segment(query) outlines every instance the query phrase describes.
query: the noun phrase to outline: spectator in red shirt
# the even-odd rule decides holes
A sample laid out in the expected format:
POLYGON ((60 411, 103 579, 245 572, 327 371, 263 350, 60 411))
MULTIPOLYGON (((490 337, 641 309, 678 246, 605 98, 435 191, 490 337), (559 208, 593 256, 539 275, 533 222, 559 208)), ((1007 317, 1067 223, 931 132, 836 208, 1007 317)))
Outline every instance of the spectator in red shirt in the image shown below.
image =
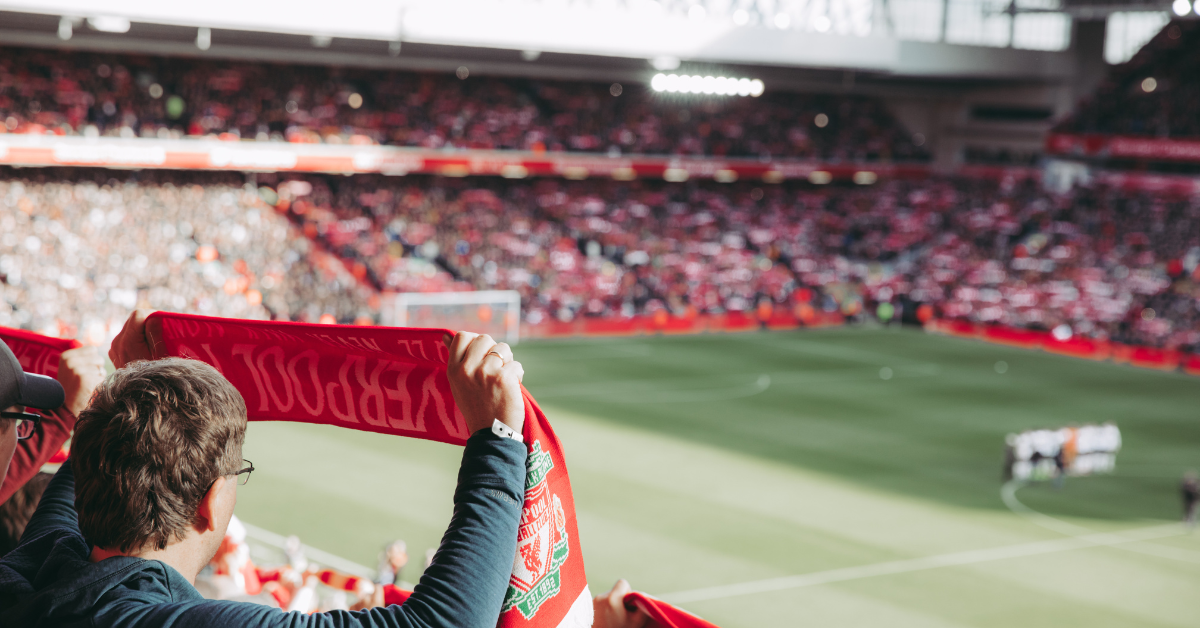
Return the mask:
MULTIPOLYGON (((18 448, 18 442, 32 436, 41 421, 42 416, 24 412, 27 407, 48 410, 59 407, 64 402, 64 392, 62 386, 52 378, 24 372, 15 356, 5 343, 0 343, 0 408, 4 408, 0 415, 0 468, 6 477, 12 460, 18 448)), ((16 475, 20 475, 26 470, 18 466, 16 475)))
POLYGON ((4 410, 0 422, 0 486, 0 503, 4 503, 38 472, 61 447, 71 434, 77 414, 85 408, 93 392, 106 375, 101 355, 94 347, 85 347, 64 352, 61 357, 57 381, 49 377, 24 372, 16 358, 6 344, 0 342, 0 407, 4 410), (25 412, 26 408, 57 411, 44 416, 25 412))

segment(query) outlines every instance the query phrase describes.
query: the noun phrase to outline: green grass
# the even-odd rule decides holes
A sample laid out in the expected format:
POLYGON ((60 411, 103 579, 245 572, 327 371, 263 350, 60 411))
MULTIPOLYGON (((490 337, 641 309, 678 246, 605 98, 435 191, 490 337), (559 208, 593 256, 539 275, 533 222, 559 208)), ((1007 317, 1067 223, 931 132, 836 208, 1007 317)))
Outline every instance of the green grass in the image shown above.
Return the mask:
MULTIPOLYGON (((1094 531, 1135 530, 1175 521, 1179 515, 1178 481, 1184 470, 1200 466, 1200 379, 1072 359, 902 330, 840 329, 783 333, 529 342, 516 349, 526 369, 526 384, 545 409, 565 445, 589 577, 594 593, 625 577, 641 590, 660 595, 715 586, 1064 538, 1008 510, 999 495, 1004 434, 1032 427, 1116 420, 1125 438, 1115 475, 1069 480, 1061 490, 1039 485, 1020 489, 1019 499, 1039 512, 1094 531), (993 367, 1001 359, 1010 366, 1004 375, 993 367)), ((770 626, 1195 626, 1200 613, 1200 532, 1108 547, 1087 547, 729 597, 696 598, 683 606, 726 628, 770 626)), ((372 567, 383 543, 404 537, 414 557, 436 544, 447 523, 460 448, 317 426, 264 423, 251 426, 245 453, 260 469, 240 494, 239 515, 248 522, 282 534, 299 533, 306 543, 372 567)))

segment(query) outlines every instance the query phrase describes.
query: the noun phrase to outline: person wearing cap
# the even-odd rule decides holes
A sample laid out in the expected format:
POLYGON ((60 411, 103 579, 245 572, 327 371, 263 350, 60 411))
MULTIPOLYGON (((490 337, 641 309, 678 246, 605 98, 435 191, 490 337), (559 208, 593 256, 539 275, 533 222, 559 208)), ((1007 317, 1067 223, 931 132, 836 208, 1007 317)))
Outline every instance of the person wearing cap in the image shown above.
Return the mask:
POLYGON ((66 351, 61 355, 57 379, 24 371, 16 357, 6 343, 0 342, 0 503, 4 503, 26 483, 61 447, 72 431, 76 417, 86 406, 93 392, 105 376, 103 358, 95 347, 85 347, 66 351), (29 408, 46 411, 44 415, 27 412, 29 408))

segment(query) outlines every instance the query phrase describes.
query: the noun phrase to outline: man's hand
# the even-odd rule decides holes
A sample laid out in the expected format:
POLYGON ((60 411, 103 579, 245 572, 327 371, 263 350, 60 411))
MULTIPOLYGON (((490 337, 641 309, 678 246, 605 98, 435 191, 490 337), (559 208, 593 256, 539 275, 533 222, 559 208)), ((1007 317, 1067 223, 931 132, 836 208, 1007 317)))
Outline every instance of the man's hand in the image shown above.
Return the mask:
POLYGON ((607 594, 595 597, 593 601, 593 609, 594 613, 593 628, 643 628, 649 622, 649 618, 639 607, 629 611, 624 604, 624 597, 632 591, 629 583, 621 578, 607 594))
POLYGON ((103 358, 98 347, 83 347, 62 352, 56 377, 64 389, 64 407, 76 417, 87 407, 94 392, 107 375, 103 358))
POLYGON ((518 433, 522 433, 525 411, 520 385, 523 377, 523 367, 513 359, 512 351, 507 344, 495 342, 490 336, 460 331, 452 340, 448 336, 444 339, 449 349, 447 373, 452 392, 458 407, 465 419, 470 434, 482 429, 490 428, 494 419, 498 419, 518 433))
POLYGON ((161 335, 161 327, 156 318, 149 326, 146 319, 153 311, 147 310, 135 310, 127 320, 123 328, 114 339, 109 349, 108 356, 116 368, 120 369, 130 362, 153 359, 152 349, 158 342, 161 335))

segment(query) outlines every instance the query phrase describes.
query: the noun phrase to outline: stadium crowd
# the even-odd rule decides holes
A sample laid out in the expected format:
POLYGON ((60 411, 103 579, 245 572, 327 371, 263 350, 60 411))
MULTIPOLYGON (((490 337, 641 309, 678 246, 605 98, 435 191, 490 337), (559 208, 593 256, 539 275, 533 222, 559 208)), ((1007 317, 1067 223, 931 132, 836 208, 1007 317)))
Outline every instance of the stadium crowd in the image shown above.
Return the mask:
POLYGON ((259 200, 255 189, 237 183, 238 176, 182 174, 165 171, 141 173, 136 177, 105 170, 70 170, 15 174, 9 170, 0 183, 0 326, 25 328, 55 336, 76 337, 97 345, 114 336, 130 309, 140 307, 249 318, 276 318, 318 321, 324 314, 348 321, 369 310, 372 299, 338 260, 300 234, 282 217, 259 200))
POLYGON ((1114 67, 1101 85, 1056 130, 1064 132, 1114 134, 1168 138, 1187 138, 1200 136, 1200 121, 1194 113, 1200 108, 1200 87, 1194 79, 1200 69, 1200 23, 1193 20, 1175 20, 1168 24, 1127 63, 1114 67))
POLYGON ((804 304, 853 313, 886 302, 935 305, 940 316, 1044 329, 1068 325, 1074 334, 1154 346, 1193 347, 1200 341, 1197 265, 1200 261, 1200 208, 1192 201, 1101 187, 1076 189, 1064 196, 1045 192, 1034 179, 993 180, 961 178, 885 182, 873 187, 590 181, 521 181, 418 178, 398 183, 381 177, 309 178, 312 194, 291 204, 289 210, 311 232, 336 235, 340 255, 368 267, 384 289, 402 289, 407 250, 443 272, 446 287, 455 277, 476 287, 520 290, 528 322, 584 316, 627 316, 665 309, 676 315, 748 310, 765 301, 784 307, 804 304))
POLYGON ((644 154, 708 155, 761 158, 818 158, 826 160, 928 160, 928 156, 876 98, 846 95, 811 95, 769 92, 760 98, 714 98, 656 94, 645 86, 521 79, 477 78, 464 68, 456 75, 289 65, 287 73, 268 63, 261 63, 5 48, 0 56, 0 132, 133 137, 210 136, 233 140, 384 144, 431 148, 509 149, 644 154))
POLYGON ((1048 330, 1066 325, 1072 334, 1159 347, 1194 348, 1199 344, 1200 207, 1193 200, 1095 186, 1060 195, 1047 192, 1033 179, 938 178, 860 186, 694 182, 522 180, 259 175, 255 185, 222 174, 141 173, 120 179, 90 171, 0 179, 1 277, 0 323, 97 341, 111 336, 125 311, 136 305, 227 316, 349 322, 377 322, 382 291, 518 290, 527 324, 587 317, 623 317, 664 311, 680 317, 773 307, 791 309, 806 307, 856 316, 889 302, 910 316, 920 304, 930 304, 941 317, 1048 330))

